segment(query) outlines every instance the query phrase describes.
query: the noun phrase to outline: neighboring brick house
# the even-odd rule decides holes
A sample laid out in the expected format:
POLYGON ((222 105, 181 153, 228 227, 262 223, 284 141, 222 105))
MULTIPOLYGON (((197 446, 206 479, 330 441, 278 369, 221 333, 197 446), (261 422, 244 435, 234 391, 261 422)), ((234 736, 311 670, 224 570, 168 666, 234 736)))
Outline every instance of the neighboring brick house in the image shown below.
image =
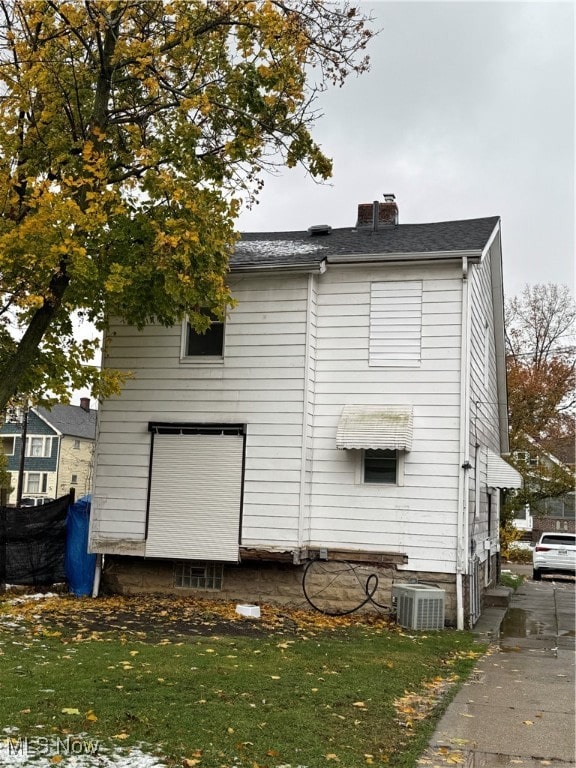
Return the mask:
MULTIPOLYGON (((38 504, 65 495, 73 487, 79 497, 91 491, 93 466, 93 457, 96 428, 96 411, 90 409, 89 398, 82 398, 79 405, 55 405, 51 410, 41 407, 30 408, 27 419, 23 485, 23 498, 29 500, 28 504, 38 504)), ((0 437, 7 460, 7 468, 11 475, 12 490, 7 503, 15 505, 22 452, 22 418, 17 422, 7 419, 0 429, 0 437)))
MULTIPOLYGON (((523 540, 537 542, 542 532, 551 531, 576 532, 576 494, 573 490, 562 495, 545 497, 517 512, 514 522, 515 527, 525 532, 523 540)), ((547 450, 535 440, 525 435, 525 450, 514 451, 514 456, 517 466, 526 465, 529 478, 531 470, 535 473, 539 470, 545 476, 554 469, 575 475, 575 446, 571 436, 558 438, 550 447, 554 450, 547 450)))

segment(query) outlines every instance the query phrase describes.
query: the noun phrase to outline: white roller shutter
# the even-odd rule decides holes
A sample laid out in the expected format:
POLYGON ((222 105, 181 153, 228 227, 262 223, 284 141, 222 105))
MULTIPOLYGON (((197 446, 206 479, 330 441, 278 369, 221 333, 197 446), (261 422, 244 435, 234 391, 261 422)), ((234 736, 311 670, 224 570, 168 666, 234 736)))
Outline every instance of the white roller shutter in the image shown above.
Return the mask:
POLYGON ((239 557, 239 537, 242 487, 243 435, 203 434, 155 434, 152 458, 146 556, 223 561, 237 561, 239 557))

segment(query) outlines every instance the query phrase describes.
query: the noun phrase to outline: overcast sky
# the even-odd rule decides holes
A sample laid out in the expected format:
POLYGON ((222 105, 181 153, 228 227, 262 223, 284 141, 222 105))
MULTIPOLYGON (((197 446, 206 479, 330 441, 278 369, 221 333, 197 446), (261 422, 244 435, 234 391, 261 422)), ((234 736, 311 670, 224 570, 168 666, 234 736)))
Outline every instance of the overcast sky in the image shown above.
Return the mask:
POLYGON ((383 193, 395 192, 403 224, 501 215, 506 296, 517 294, 525 283, 554 282, 574 285, 574 4, 565 2, 401 2, 362 3, 363 10, 372 10, 381 33, 370 45, 371 71, 324 95, 320 104, 325 116, 317 123, 314 135, 335 164, 331 186, 319 186, 298 170, 283 170, 281 176, 268 178, 258 206, 242 214, 238 227, 243 231, 302 230, 313 224, 326 223, 335 227, 355 225, 357 204, 382 198, 383 193))

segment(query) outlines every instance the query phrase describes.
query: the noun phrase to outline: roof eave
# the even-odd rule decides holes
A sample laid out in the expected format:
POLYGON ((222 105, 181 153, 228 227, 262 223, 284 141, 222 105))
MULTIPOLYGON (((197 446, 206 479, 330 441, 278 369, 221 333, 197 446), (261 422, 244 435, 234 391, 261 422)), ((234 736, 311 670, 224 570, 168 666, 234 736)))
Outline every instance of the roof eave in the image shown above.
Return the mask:
POLYGON ((231 273, 242 273, 265 272, 273 271, 277 272, 299 274, 306 273, 321 274, 325 272, 326 268, 326 260, 324 259, 320 262, 310 262, 295 264, 287 262, 280 262, 264 264, 241 265, 237 266, 231 265, 230 269, 231 273))
POLYGON ((479 263, 482 257, 482 251, 477 249, 470 250, 423 252, 395 253, 345 254, 337 254, 327 256, 328 263, 345 264, 370 263, 379 262, 392 263, 438 261, 461 261, 464 256, 472 263, 479 263))
POLYGON ((55 431, 57 436, 62 436, 64 433, 56 426, 49 420, 49 418, 40 413, 38 409, 34 407, 31 407, 30 410, 34 412, 36 416, 48 426, 55 431))

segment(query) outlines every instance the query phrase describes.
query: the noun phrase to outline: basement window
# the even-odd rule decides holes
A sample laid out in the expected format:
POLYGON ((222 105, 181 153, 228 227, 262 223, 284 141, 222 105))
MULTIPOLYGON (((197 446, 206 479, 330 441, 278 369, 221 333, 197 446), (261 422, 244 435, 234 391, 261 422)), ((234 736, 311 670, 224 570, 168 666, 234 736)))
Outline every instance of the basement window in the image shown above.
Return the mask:
POLYGON ((221 590, 223 582, 223 564, 214 562, 186 561, 176 561, 174 564, 174 586, 181 588, 215 590, 221 590))

